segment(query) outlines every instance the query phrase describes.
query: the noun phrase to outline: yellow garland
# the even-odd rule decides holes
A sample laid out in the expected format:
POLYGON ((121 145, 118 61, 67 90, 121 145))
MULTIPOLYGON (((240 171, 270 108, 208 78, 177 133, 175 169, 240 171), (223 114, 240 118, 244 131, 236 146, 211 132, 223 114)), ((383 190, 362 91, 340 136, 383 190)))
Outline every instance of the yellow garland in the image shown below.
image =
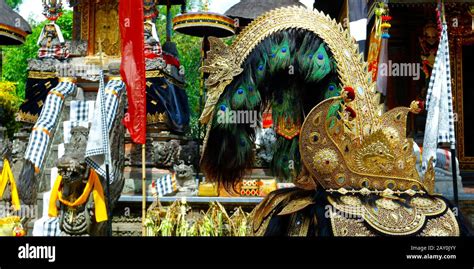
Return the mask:
POLYGON ((73 202, 63 199, 62 194, 60 189, 62 180, 62 176, 58 175, 51 192, 48 214, 51 217, 58 217, 58 209, 56 205, 57 200, 69 207, 75 207, 83 204, 87 201, 91 191, 93 192, 93 197, 95 204, 95 216, 97 222, 107 221, 108 217, 105 202, 103 189, 98 176, 96 172, 92 168, 90 174, 90 175, 83 192, 77 199, 73 202))
POLYGON ((12 204, 15 210, 20 210, 20 203, 18 191, 16 185, 12 171, 8 160, 6 158, 4 161, 4 165, 2 173, 0 179, 0 198, 2 197, 8 181, 9 183, 10 181, 12 200, 12 204))

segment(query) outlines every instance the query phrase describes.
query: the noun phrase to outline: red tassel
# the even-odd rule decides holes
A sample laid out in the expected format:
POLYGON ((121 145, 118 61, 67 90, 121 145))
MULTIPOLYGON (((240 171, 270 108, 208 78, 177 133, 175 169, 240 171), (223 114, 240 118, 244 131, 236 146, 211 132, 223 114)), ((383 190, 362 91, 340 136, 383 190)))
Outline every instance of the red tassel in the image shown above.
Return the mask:
POLYGON ((345 111, 349 113, 349 118, 350 116, 349 120, 351 120, 355 118, 356 118, 356 113, 351 107, 347 106, 346 105, 345 111))
POLYGON ((344 101, 353 101, 355 98, 355 92, 353 88, 349 86, 345 86, 344 89, 345 93, 346 91, 345 98, 346 100, 344 101))

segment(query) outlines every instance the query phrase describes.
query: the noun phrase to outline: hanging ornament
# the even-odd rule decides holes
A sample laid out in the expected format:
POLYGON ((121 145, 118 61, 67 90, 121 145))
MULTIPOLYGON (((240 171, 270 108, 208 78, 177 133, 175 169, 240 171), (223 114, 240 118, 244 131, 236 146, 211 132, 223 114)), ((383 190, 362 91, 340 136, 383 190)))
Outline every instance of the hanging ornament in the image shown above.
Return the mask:
POLYGON ((392 17, 388 15, 389 10, 387 5, 386 4, 382 4, 383 8, 380 8, 384 10, 383 11, 381 18, 382 23, 381 24, 382 38, 387 39, 391 38, 390 37, 390 35, 388 32, 391 27, 391 23, 390 22, 392 19, 392 17))

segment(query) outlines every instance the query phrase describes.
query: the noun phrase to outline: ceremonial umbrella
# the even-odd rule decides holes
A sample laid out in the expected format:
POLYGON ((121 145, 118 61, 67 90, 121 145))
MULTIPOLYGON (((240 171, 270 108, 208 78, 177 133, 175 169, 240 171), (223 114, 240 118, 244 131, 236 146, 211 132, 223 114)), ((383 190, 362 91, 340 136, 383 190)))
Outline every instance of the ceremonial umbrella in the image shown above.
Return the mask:
MULTIPOLYGON (((0 46, 7 45, 20 45, 24 43, 27 35, 32 33, 30 25, 18 14, 14 11, 6 4, 5 0, 0 0, 0 46)), ((0 81, 2 76, 2 51, 0 47, 0 81)))
MULTIPOLYGON (((187 35, 203 38, 201 52, 201 67, 206 56, 206 52, 209 48, 209 45, 207 37, 212 36, 222 38, 231 36, 235 34, 235 21, 227 16, 212 12, 208 12, 208 2, 205 3, 204 11, 196 12, 183 13, 177 16, 173 20, 173 29, 178 32, 187 35)), ((203 72, 201 72, 200 97, 200 114, 202 111, 205 91, 204 86, 205 77, 203 72)), ((201 134, 201 125, 199 122, 199 138, 201 134)), ((200 169, 198 166, 196 178, 200 169)), ((200 150, 198 145, 198 155, 200 150)))
POLYGON ((24 43, 27 35, 32 33, 30 25, 18 14, 14 11, 6 4, 5 0, 0 0, 0 45, 20 45, 24 43))
POLYGON ((264 13, 274 9, 289 6, 299 6, 304 7, 306 6, 297 0, 241 0, 240 2, 234 5, 228 9, 225 13, 225 15, 234 19, 238 22, 236 26, 241 29, 249 24, 250 22, 264 13))

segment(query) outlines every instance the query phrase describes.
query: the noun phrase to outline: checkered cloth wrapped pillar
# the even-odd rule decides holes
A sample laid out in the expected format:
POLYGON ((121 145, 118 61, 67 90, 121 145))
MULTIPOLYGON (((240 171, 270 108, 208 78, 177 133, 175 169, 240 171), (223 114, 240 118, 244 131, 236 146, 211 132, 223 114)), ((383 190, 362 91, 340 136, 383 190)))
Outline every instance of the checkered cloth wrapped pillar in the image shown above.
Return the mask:
POLYGON ((426 122, 423 146, 422 167, 423 173, 427 168, 429 159, 432 157, 436 166, 436 152, 438 143, 450 143, 453 149, 455 145, 454 120, 452 98, 451 80, 449 54, 449 46, 447 28, 446 23, 443 23, 441 38, 431 76, 426 99, 427 118, 426 122))
POLYGON ((29 160, 35 165, 35 169, 37 173, 41 171, 47 149, 49 145, 52 133, 57 125, 58 119, 61 113, 65 99, 76 90, 76 84, 70 81, 62 81, 53 89, 49 92, 38 120, 34 126, 30 137, 28 146, 25 155, 25 159, 29 160))
MULTIPOLYGON (((116 118, 121 93, 125 87, 125 84, 120 80, 112 80, 104 87, 100 87, 99 91, 104 90, 103 94, 99 92, 96 102, 95 111, 96 116, 93 120, 89 134, 86 152, 86 162, 101 176, 105 178, 106 174, 105 164, 106 156, 111 149, 107 149, 108 145, 108 139, 110 135, 110 131, 116 118), (104 125, 103 118, 99 115, 105 115, 105 124, 107 129, 103 130, 102 126, 104 125), (105 96, 103 100, 101 100, 101 96, 105 96)), ((110 181, 113 182, 116 174, 115 167, 111 167, 110 172, 110 181)))

